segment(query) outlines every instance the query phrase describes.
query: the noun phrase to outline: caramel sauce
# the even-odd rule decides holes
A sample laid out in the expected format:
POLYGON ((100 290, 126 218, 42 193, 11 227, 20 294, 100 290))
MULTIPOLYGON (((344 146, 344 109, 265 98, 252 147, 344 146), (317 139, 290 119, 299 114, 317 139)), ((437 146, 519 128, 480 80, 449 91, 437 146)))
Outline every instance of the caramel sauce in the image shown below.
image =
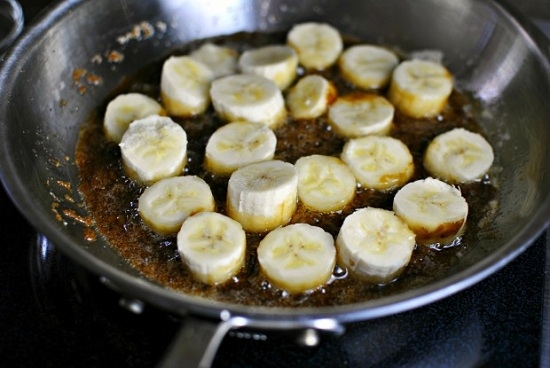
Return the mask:
MULTIPOLYGON (((246 260, 241 272, 223 285, 209 286, 195 280, 181 262, 177 249, 175 236, 160 236, 152 232, 142 221, 137 211, 138 199, 144 188, 125 176, 118 146, 106 140, 101 126, 106 102, 83 125, 76 152, 76 160, 80 175, 80 190, 86 200, 86 206, 94 220, 98 231, 128 262, 150 280, 178 292, 197 295, 222 302, 251 305, 296 307, 295 306, 324 306, 349 304, 399 293, 425 285, 444 276, 448 271, 469 249, 469 244, 475 240, 480 223, 491 223, 484 218, 496 199, 497 191, 490 178, 481 181, 460 186, 470 208, 465 232, 444 250, 434 246, 417 246, 409 264, 401 275, 391 283, 380 285, 356 278, 337 265, 330 281, 322 287, 305 294, 292 295, 271 285, 259 271, 256 252, 262 234, 248 234, 246 260)), ((410 148, 415 164, 415 174, 411 180, 424 179, 427 175, 422 165, 422 157, 427 145, 435 136, 458 126, 476 132, 484 133, 469 112, 473 100, 454 90, 442 114, 432 119, 413 119, 396 112, 390 135, 403 141, 410 148)), ((345 141, 331 130, 325 115, 317 120, 287 121, 275 130, 278 141, 275 158, 293 163, 300 157, 313 154, 339 156, 345 141)), ((211 107, 205 114, 187 119, 175 119, 186 130, 188 137, 188 162, 184 173, 201 177, 211 186, 218 212, 225 214, 225 204, 227 177, 217 177, 203 168, 204 150, 209 137, 223 123, 211 107)), ((290 223, 303 222, 321 227, 336 237, 344 218, 355 209, 367 206, 391 209, 395 190, 382 192, 358 187, 353 203, 337 213, 318 213, 307 209, 299 203, 290 223)), ((120 93, 139 92, 160 99, 159 81, 162 61, 145 67, 142 72, 130 77, 114 91, 111 98, 120 93)), ((247 33, 211 40, 231 47, 239 51, 267 44, 284 43, 284 34, 247 33)), ((353 87, 341 80, 336 67, 321 73, 334 82, 340 95, 354 93, 353 87)), ((203 41, 189 44, 176 53, 185 54, 201 45, 203 41)), ((383 95, 387 91, 373 91, 383 95)))

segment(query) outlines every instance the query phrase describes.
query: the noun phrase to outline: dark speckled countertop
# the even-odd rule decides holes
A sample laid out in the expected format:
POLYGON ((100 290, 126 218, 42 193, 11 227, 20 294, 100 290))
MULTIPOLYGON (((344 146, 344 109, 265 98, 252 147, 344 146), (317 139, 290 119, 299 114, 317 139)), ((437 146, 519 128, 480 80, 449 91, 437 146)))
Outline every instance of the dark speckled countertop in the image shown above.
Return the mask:
MULTIPOLYGON (((543 303, 547 240, 544 234, 520 256, 501 270, 472 287, 448 298, 415 310, 375 320, 347 325, 346 333, 341 336, 324 336, 318 346, 309 348, 298 346, 290 335, 280 334, 266 336, 232 333, 224 340, 214 363, 215 367, 299 366, 309 367, 536 367, 540 365, 542 353, 550 351, 543 343, 543 303)), ((157 364, 179 328, 180 319, 148 306, 140 315, 119 307, 120 296, 106 288, 95 277, 76 267, 47 242, 42 239, 18 213, 4 191, 0 188, 0 233, 3 251, 0 260, 0 366, 10 367, 29 366, 81 367, 114 366, 151 367, 157 364)), ((22 0, 27 25, 51 1, 22 0)), ((544 23, 545 12, 536 11, 538 6, 546 10, 550 20, 550 2, 523 2, 527 14, 544 23)), ((550 365, 550 356, 542 360, 550 365)))

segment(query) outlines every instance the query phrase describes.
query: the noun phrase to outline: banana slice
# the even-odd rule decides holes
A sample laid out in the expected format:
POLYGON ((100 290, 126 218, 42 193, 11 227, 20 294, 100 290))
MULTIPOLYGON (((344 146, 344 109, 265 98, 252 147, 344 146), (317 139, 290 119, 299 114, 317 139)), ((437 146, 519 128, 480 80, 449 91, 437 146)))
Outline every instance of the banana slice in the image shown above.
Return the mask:
POLYGON ((437 179, 428 178, 409 183, 399 190, 394 197, 393 208, 396 214, 406 222, 411 230, 416 233, 416 239, 419 244, 447 244, 453 241, 461 232, 466 222, 468 211, 468 204, 458 189, 437 179))
POLYGON ((337 29, 327 24, 321 23, 309 22, 296 25, 291 29, 287 35, 287 44, 296 50, 300 64, 308 69, 317 70, 322 70, 326 69, 335 63, 343 50, 343 43, 341 35, 337 29))
POLYGON ((399 187, 407 183, 414 173, 414 167, 413 158, 407 146, 402 142, 396 138, 385 136, 367 136, 349 140, 344 146, 341 157, 351 170, 355 176, 360 185, 366 188, 380 190, 387 190, 399 187))
POLYGON ((143 221, 153 230, 162 235, 169 235, 177 232, 186 218, 196 213, 206 211, 215 211, 215 203, 213 195, 209 186, 204 180, 196 176, 179 176, 161 179, 145 189, 139 198, 138 205, 138 211, 143 221))
POLYGON ((123 136, 120 144, 122 161, 125 172, 130 178, 147 185, 151 184, 163 178, 176 176, 182 173, 186 163, 187 145, 187 135, 183 128, 168 117, 153 115, 148 117, 134 121, 123 136))
POLYGON ((356 189, 356 179, 351 171, 339 158, 321 155, 304 156, 297 160, 295 164, 298 174, 298 197, 303 204, 310 209, 321 212, 339 211, 351 202, 354 197, 356 189))
POLYGON ((439 63, 416 59, 403 62, 396 67, 393 72, 388 95, 389 100, 403 113, 414 118, 431 117, 435 116, 441 112, 445 106, 453 88, 453 78, 450 72, 443 66, 439 63))
POLYGON ((162 68, 160 85, 161 91, 161 96, 163 104, 170 115, 180 117, 188 117, 203 113, 208 107, 210 103, 209 89, 211 82, 214 78, 214 74, 208 66, 188 56, 172 56, 165 61, 162 68))
POLYGON ((340 262, 354 275, 369 281, 379 283, 386 283, 390 282, 400 275, 409 262, 415 246, 415 235, 402 220, 391 211, 377 208, 367 207, 358 210, 345 219, 336 240, 336 245, 340 262))
POLYGON ((329 121, 335 132, 345 137, 351 138, 374 134, 386 134, 390 131, 393 120, 394 112, 394 108, 392 104, 382 96, 371 94, 353 94, 340 97, 330 106, 328 114, 329 121))
POLYGON ((177 235, 177 247, 182 260, 194 276, 199 280, 207 284, 217 284, 224 283, 239 272, 243 265, 245 259, 246 245, 246 235, 240 224, 226 216, 215 212, 201 212, 186 219, 177 235))
POLYGON ((278 87, 282 90, 286 89, 296 78, 298 62, 298 58, 296 53, 293 48, 283 45, 270 45, 259 48, 245 51, 239 59, 238 64, 241 72, 245 74, 253 74, 261 76, 274 81, 278 87))
POLYGON ((428 146, 424 156, 424 166, 430 174, 447 182, 454 183, 464 183, 477 180, 484 176, 491 166, 494 159, 494 154, 491 145, 479 134, 471 132, 462 128, 456 128, 436 137, 428 146))
POLYGON ((257 249, 258 259, 262 272, 266 275, 270 282, 276 286, 292 293, 300 293, 317 288, 325 284, 330 278, 335 265, 336 255, 333 237, 322 228, 302 223, 298 223, 276 229, 267 234, 261 241, 257 249))
POLYGON ((293 119, 315 119, 322 115, 327 111, 328 107, 337 97, 337 90, 333 83, 319 75, 309 75, 300 79, 290 90, 286 98, 286 103, 293 119))
POLYGON ((236 73, 238 69, 238 65, 237 65, 239 56, 237 51, 229 47, 219 46, 209 42, 204 44, 196 50, 190 53, 190 57, 204 64, 212 70, 215 79, 236 73))
POLYGON ((286 111, 282 94, 280 90, 274 82, 266 78, 257 75, 249 74, 241 74, 239 75, 233 75, 221 78, 214 81, 211 88, 210 93, 213 105, 216 111, 221 118, 229 121, 245 121, 264 124, 270 127, 274 127, 283 121, 286 116, 286 111))
POLYGON ((248 164, 261 161, 270 160, 274 157, 277 141, 277 139, 273 131, 264 124, 245 122, 234 122, 221 127, 212 134, 208 141, 205 152, 205 167, 210 171, 219 175, 229 175, 237 169, 248 164))
POLYGON ((343 52, 338 61, 339 70, 343 78, 357 87, 368 90, 373 89, 379 89, 385 87, 390 80, 393 69, 399 64, 399 60, 395 53, 383 47, 372 45, 357 45, 349 48, 343 52))
POLYGON ((259 233, 268 231, 289 222, 297 207, 297 190, 298 176, 294 165, 279 160, 269 160, 244 166, 234 172, 228 181, 227 196, 227 212, 230 217, 240 222, 245 230, 259 233))
POLYGON ((165 115, 164 109, 160 103, 148 96, 138 93, 128 93, 119 95, 109 102, 106 109, 104 117, 104 131, 107 139, 119 144, 123 135, 126 131, 130 123, 136 120, 152 115, 165 115))

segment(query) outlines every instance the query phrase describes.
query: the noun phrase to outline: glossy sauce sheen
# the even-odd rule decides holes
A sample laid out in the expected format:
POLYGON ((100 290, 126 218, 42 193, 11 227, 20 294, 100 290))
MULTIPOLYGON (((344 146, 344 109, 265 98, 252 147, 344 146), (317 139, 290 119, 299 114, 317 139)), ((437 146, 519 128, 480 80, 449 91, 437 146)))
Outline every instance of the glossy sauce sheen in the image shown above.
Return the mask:
MULTIPOLYGON (((336 267, 332 280, 323 287, 305 294, 291 295, 270 285, 260 271, 256 257, 256 249, 262 236, 248 233, 246 262, 240 273, 223 285, 209 286, 195 280, 185 268, 178 254, 175 236, 163 237, 156 235, 143 224, 137 211, 138 199, 144 188, 124 176, 118 145, 106 141, 102 129, 102 119, 107 100, 83 126, 76 154, 81 183, 79 188, 85 197, 87 207, 95 221, 98 230, 116 250, 147 278, 176 291, 206 297, 222 302, 251 305, 276 306, 323 306, 349 304, 399 293, 422 286, 442 277, 469 249, 469 241, 475 238, 480 223, 488 223, 487 218, 493 211, 497 190, 490 179, 461 186, 462 192, 469 204, 470 210, 465 233, 449 248, 417 246, 405 271, 397 280, 385 285, 372 284, 354 278, 343 269, 336 267)), ((415 161, 415 174, 412 180, 427 177, 422 165, 422 156, 427 145, 435 136, 456 127, 462 127, 475 132, 483 132, 470 114, 472 101, 455 91, 452 95, 446 108, 439 117, 431 119, 410 119, 396 111, 391 136, 401 139, 410 149, 415 161)), ((289 120, 275 131, 278 140, 275 158, 293 163, 300 157, 312 154, 339 156, 345 141, 330 130, 326 116, 315 120, 293 121, 289 120)), ((225 202, 227 178, 216 177, 203 169, 204 150, 210 134, 223 124, 211 107, 206 114, 188 119, 177 119, 188 134, 188 163, 184 173, 202 177, 211 187, 217 202, 217 211, 225 214, 225 202)), ((307 210, 300 204, 291 222, 304 222, 322 227, 336 238, 345 216, 357 208, 368 206, 391 209, 395 191, 381 192, 359 188, 351 205, 339 213, 322 214, 307 210)), ((159 85, 162 61, 146 67, 140 74, 128 78, 113 94, 111 98, 120 93, 140 92, 159 99, 159 85)), ((246 33, 213 40, 218 44, 224 44, 240 51, 267 44, 284 43, 285 34, 246 33)), ((356 92, 339 78, 335 67, 322 73, 336 84, 340 96, 356 92)), ((185 54, 200 46, 205 40, 187 45, 175 54, 185 54)), ((347 40, 347 46, 354 41, 347 40)))

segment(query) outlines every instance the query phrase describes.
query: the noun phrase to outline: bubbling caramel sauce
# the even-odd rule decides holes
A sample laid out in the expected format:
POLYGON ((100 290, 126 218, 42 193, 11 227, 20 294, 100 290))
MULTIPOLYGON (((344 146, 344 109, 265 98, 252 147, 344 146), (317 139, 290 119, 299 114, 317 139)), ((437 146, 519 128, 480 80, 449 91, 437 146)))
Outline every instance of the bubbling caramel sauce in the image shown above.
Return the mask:
MULTIPOLYGON (((175 235, 166 237, 155 234, 143 223, 137 211, 138 199, 144 188, 126 177, 122 168, 119 146, 105 139, 102 128, 105 105, 99 107, 83 125, 76 151, 76 158, 81 183, 79 189, 86 199, 86 206, 94 220, 98 231, 118 253, 147 278, 174 291, 199 296, 226 303, 280 307, 344 305, 392 295, 423 286, 444 276, 469 250, 469 244, 474 241, 481 222, 486 217, 497 198, 497 190, 489 177, 477 182, 459 186, 470 207, 465 233, 445 250, 434 246, 417 246, 409 264, 401 276, 389 284, 379 285, 357 279, 338 266, 329 282, 322 287, 304 294, 292 295, 271 285, 259 270, 256 253, 261 234, 247 234, 247 259, 240 273, 223 285, 209 286, 195 280, 184 266, 178 254, 175 235)), ((446 107, 438 117, 427 119, 413 119, 396 112, 390 135, 403 141, 413 154, 415 166, 414 180, 425 178, 427 174, 422 165, 422 156, 429 142, 436 136, 453 128, 460 127, 476 132, 483 133, 470 111, 474 100, 454 90, 446 107)), ((334 134, 324 116, 315 120, 287 121, 274 130, 278 140, 275 158, 293 163, 300 157, 313 154, 340 156, 345 139, 334 134)), ((201 177, 211 186, 217 205, 217 211, 225 214, 225 204, 227 177, 218 177, 206 171, 203 166, 204 150, 209 137, 223 123, 211 107, 205 114, 187 119, 175 119, 188 134, 188 162, 184 173, 201 177)), ((391 209, 395 190, 383 192, 358 188, 353 202, 340 212, 323 214, 311 211, 300 204, 290 223, 303 222, 321 227, 336 237, 344 218, 355 209, 367 206, 391 209)), ((140 73, 128 77, 113 93, 111 98, 121 93, 138 92, 160 99, 159 83, 162 60, 145 67, 140 73)), ((240 52, 250 48, 285 42, 285 34, 243 33, 210 41, 231 47, 240 52)), ((354 89, 338 76, 337 66, 321 73, 334 82, 340 95, 352 94, 354 89)), ((207 41, 203 40, 185 45, 176 54, 187 54, 207 41)), ((358 41, 346 40, 347 46, 358 41)), ((387 91, 376 91, 383 94, 387 91)))

